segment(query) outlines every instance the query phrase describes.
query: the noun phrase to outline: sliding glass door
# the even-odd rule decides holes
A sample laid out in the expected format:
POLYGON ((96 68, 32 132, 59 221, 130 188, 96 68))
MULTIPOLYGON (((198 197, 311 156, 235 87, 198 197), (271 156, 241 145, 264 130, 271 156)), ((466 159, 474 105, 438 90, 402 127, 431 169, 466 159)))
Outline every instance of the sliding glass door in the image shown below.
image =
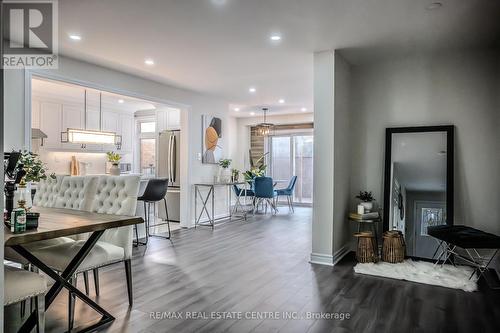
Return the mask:
POLYGON ((313 134, 298 133, 296 134, 286 134, 269 137, 269 163, 271 176, 275 182, 278 182, 276 188, 283 188, 287 186, 290 179, 294 174, 298 177, 293 198, 294 202, 298 203, 311 204, 313 201, 313 134))

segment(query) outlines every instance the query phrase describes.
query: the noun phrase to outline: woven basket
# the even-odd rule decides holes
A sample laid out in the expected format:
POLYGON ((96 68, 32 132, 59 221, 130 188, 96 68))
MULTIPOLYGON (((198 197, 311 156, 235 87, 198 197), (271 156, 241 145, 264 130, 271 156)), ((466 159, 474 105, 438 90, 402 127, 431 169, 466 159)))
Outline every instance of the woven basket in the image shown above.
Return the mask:
POLYGON ((394 231, 388 231, 384 232, 383 237, 382 256, 382 260, 386 262, 393 263, 398 263, 403 261, 405 257, 405 247, 404 238, 401 232, 393 230, 394 231))
POLYGON ((357 261, 361 263, 376 262, 378 258, 377 258, 376 254, 377 252, 375 248, 375 239, 372 232, 360 232, 353 235, 358 238, 358 244, 357 248, 356 257, 357 261))

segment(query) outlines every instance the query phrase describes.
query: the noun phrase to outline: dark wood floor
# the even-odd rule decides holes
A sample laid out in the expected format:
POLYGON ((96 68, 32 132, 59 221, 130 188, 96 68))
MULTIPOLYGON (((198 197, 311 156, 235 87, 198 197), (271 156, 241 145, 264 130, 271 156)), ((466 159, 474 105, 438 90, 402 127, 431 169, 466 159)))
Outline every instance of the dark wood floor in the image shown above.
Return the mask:
MULTIPOLYGON (((147 249, 135 250, 133 262, 135 305, 128 308, 124 269, 120 265, 103 269, 101 275, 101 295, 97 301, 118 318, 105 330, 113 332, 417 332, 500 332, 500 293, 482 285, 479 292, 471 293, 443 288, 381 278, 355 275, 352 269, 354 262, 352 256, 346 258, 334 268, 308 264, 311 245, 311 209, 299 208, 294 215, 288 215, 285 207, 276 217, 259 216, 246 222, 234 222, 220 227, 214 231, 208 229, 176 230, 172 242, 162 239, 152 239, 147 249), (300 320, 268 319, 237 320, 181 319, 152 319, 151 312, 179 312, 184 317, 187 312, 204 312, 239 311, 246 315, 256 312, 289 312, 299 316, 308 312, 349 313, 351 319, 339 320, 306 319, 300 320)), ((66 328, 66 296, 62 294, 57 301, 57 305, 48 312, 47 327, 49 332, 60 332, 66 328)), ((76 325, 96 318, 93 311, 77 303, 76 325)))

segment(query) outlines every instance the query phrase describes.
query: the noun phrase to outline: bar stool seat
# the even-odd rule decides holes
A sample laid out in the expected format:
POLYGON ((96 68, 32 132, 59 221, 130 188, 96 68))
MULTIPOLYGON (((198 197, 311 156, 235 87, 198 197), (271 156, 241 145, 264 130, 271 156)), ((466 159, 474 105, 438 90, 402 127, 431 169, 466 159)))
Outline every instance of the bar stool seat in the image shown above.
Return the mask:
POLYGON ((157 178, 149 180, 142 196, 138 197, 137 201, 142 201, 144 205, 146 237, 146 242, 139 242, 137 226, 135 226, 135 230, 136 238, 135 246, 142 245, 147 245, 148 240, 150 236, 155 236, 170 239, 171 235, 169 220, 168 209, 167 202, 165 197, 167 193, 168 187, 168 178, 157 178), (150 224, 150 207, 153 202, 153 204, 163 200, 165 206, 166 218, 166 222, 162 223, 158 223, 150 224), (168 236, 163 236, 152 234, 150 234, 150 228, 159 226, 162 225, 167 225, 168 231, 168 236))

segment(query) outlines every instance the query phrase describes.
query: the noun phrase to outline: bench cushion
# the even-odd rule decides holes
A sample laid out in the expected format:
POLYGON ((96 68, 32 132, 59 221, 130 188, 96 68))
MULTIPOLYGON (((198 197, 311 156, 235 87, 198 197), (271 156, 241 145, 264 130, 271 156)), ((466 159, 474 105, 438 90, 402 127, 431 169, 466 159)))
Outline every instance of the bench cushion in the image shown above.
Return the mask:
POLYGON ((438 239, 465 249, 471 248, 480 249, 496 249, 500 248, 500 237, 496 235, 466 226, 460 225, 442 225, 436 226, 428 227, 428 234, 438 239))

